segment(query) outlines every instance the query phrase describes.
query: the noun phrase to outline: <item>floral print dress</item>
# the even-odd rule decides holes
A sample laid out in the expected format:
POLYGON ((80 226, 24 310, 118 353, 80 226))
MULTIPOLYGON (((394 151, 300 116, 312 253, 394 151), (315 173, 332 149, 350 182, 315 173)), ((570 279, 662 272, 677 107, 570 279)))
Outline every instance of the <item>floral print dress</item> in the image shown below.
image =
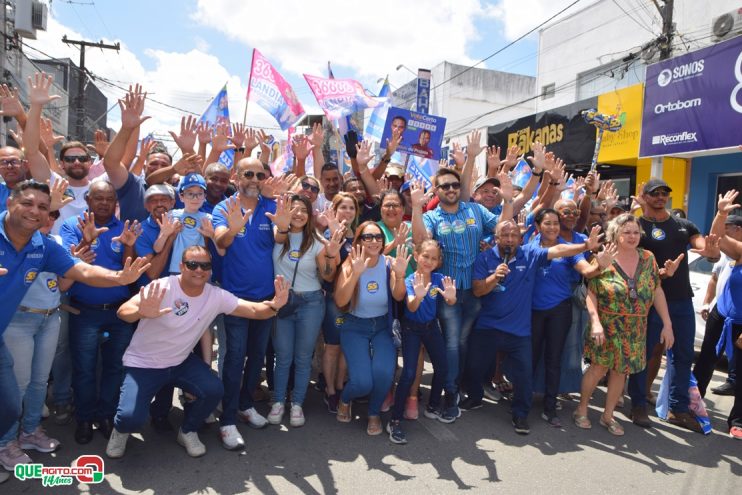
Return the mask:
POLYGON ((602 272, 600 276, 589 281, 588 287, 597 297, 598 314, 605 333, 605 344, 598 346, 588 332, 586 337, 585 356, 591 362, 625 374, 632 374, 643 370, 646 366, 646 344, 647 316, 654 300, 654 293, 660 282, 659 271, 653 254, 638 247, 639 261, 633 278, 629 277, 616 262, 602 272))

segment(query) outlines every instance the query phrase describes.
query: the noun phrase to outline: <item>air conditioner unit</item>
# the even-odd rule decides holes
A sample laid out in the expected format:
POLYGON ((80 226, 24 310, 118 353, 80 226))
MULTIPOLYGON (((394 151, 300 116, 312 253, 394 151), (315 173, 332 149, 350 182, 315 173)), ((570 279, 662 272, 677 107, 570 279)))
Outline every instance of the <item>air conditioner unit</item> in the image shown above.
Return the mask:
POLYGON ((734 37, 742 32, 742 8, 723 14, 717 17, 712 20, 712 41, 717 42, 734 37))
POLYGON ((47 29, 47 24, 48 6, 42 2, 36 1, 32 1, 32 23, 34 28, 39 30, 46 31, 47 29))
POLYGON ((16 0, 15 7, 14 28, 18 35, 25 38, 36 39, 36 34, 32 20, 33 0, 16 0))

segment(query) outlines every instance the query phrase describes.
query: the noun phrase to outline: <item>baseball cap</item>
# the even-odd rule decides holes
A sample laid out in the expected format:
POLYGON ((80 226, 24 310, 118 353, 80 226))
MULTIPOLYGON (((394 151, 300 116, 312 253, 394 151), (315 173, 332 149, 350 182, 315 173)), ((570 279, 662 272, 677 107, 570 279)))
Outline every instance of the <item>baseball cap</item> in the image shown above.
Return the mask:
POLYGON ((206 184, 205 180, 203 176, 197 173, 189 173, 182 179, 179 185, 179 192, 182 193, 186 189, 195 186, 201 187, 204 190, 206 190, 206 184))
POLYGON ((653 178, 646 182, 643 188, 643 193, 650 193, 658 189, 663 188, 667 189, 670 193, 673 190, 669 186, 663 179, 653 178))
POLYGON ((145 201, 151 197, 157 195, 164 195, 169 197, 174 200, 175 194, 173 187, 168 184, 156 184, 149 187, 145 192, 144 199, 145 201))
POLYGON ((398 177, 402 180, 404 177, 404 167, 398 163, 393 163, 393 162, 386 166, 386 177, 398 177))
POLYGON ((725 225, 734 225, 740 227, 742 227, 742 215, 733 214, 732 215, 728 215, 726 220, 725 221, 725 225))
POLYGON ((500 183, 498 179, 493 177, 480 177, 476 182, 474 186, 474 191, 478 190, 482 186, 487 183, 491 183, 493 186, 498 187, 500 186, 500 183))

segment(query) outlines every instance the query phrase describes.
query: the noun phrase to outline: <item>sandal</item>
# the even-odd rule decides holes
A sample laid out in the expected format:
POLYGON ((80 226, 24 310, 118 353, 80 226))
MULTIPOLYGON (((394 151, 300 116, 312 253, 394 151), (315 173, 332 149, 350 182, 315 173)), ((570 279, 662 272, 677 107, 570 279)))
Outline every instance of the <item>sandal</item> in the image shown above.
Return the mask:
POLYGON ((504 394, 508 393, 513 391, 513 387, 512 383, 505 379, 503 379, 503 381, 496 383, 496 389, 500 392, 504 394))
POLYGON ((337 421, 344 423, 350 423, 352 418, 351 413, 351 403, 345 404, 341 399, 338 403, 336 417, 337 421))
POLYGON ((599 422, 601 426, 605 427, 608 431, 610 433, 615 436, 624 436, 624 430, 622 426, 618 422, 618 421, 612 418, 609 422, 605 421, 602 415, 601 416, 599 422))
POLYGON ((579 415, 576 411, 573 415, 574 424, 581 429, 591 429, 592 425, 587 415, 579 415))
POLYGON ((373 436, 380 435, 383 431, 381 419, 379 416, 368 416, 367 435, 373 436))

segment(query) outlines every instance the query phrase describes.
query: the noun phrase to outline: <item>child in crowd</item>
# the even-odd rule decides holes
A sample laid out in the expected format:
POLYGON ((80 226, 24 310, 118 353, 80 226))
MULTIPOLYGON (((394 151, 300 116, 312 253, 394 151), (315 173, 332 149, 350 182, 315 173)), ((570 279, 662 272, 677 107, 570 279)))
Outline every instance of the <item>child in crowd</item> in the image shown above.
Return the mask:
MULTIPOLYGON (((214 242, 215 233, 211 219, 211 215, 200 210, 205 200, 206 184, 204 177, 196 173, 189 173, 180 181, 179 192, 180 198, 185 208, 172 210, 170 213, 173 218, 182 224, 183 228, 177 236, 173 245, 169 273, 174 274, 180 273, 180 262, 183 251, 188 247, 196 245, 206 246, 206 238, 214 242)), ((154 250, 157 254, 162 251, 171 232, 163 228, 154 244, 154 250)), ((219 256, 224 256, 225 250, 216 247, 219 256)))
POLYGON ((441 408, 441 393, 444 386, 447 365, 444 338, 436 315, 439 296, 449 305, 456 304, 456 286, 454 280, 435 271, 442 263, 442 255, 439 243, 431 238, 416 245, 413 256, 417 264, 417 270, 406 278, 407 299, 402 322, 402 341, 403 367, 396 391, 392 417, 387 426, 390 439, 393 443, 402 444, 407 442, 405 434, 401 427, 405 403, 415 376, 421 344, 425 346, 434 369, 429 401, 424 413, 427 418, 436 419, 444 423, 452 423, 456 420, 455 406, 456 390, 446 390, 445 403, 441 408))

